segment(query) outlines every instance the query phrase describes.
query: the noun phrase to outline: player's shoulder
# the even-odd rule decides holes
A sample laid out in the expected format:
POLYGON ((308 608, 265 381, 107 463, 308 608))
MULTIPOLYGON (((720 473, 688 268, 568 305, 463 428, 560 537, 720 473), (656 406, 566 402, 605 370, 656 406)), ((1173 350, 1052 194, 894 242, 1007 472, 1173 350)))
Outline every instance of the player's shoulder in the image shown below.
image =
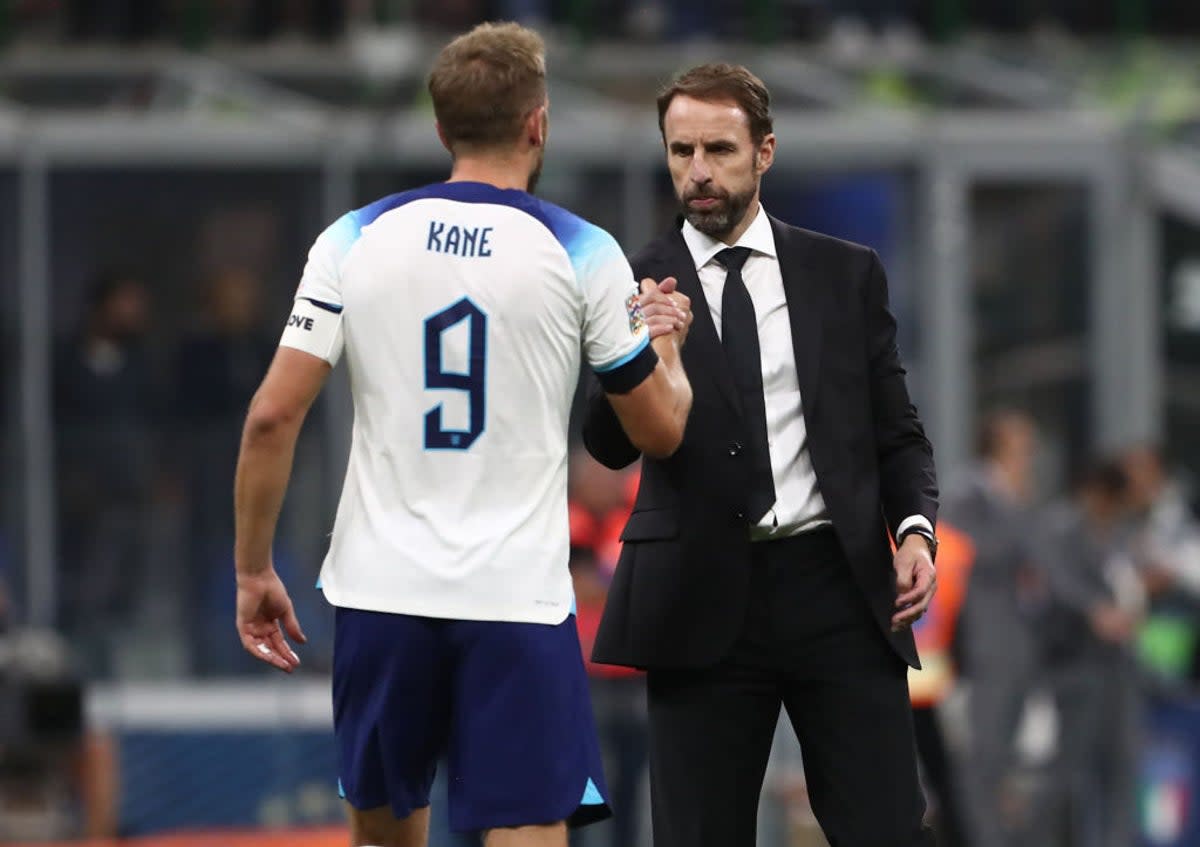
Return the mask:
POLYGON ((363 228, 388 211, 406 203, 405 196, 409 191, 383 197, 361 207, 345 212, 326 227, 318 237, 317 241, 318 245, 324 245, 328 249, 348 249, 361 235, 363 228))
POLYGON ((343 219, 350 219, 360 231, 388 213, 395 211, 417 201, 425 199, 434 199, 440 196, 443 183, 434 183, 409 190, 386 195, 349 212, 344 215, 343 219))
POLYGON ((608 231, 573 212, 543 199, 527 195, 533 207, 533 211, 569 253, 580 250, 599 249, 621 250, 616 240, 608 231))
POLYGON ((527 211, 541 221, 568 256, 578 277, 583 278, 599 268, 617 260, 624 261, 624 253, 618 242, 607 230, 564 208, 545 200, 526 194, 528 201, 527 211))
POLYGON ((388 195, 346 212, 333 221, 318 235, 309 252, 309 269, 320 269, 327 278, 335 277, 360 241, 365 230, 383 216, 405 206, 413 201, 438 195, 438 187, 434 185, 388 195))
POLYGON ((347 211, 327 226, 317 239, 318 246, 335 253, 344 254, 361 237, 363 230, 387 214, 402 208, 415 201, 439 197, 442 193, 442 184, 435 183, 406 191, 386 195, 357 208, 347 211))

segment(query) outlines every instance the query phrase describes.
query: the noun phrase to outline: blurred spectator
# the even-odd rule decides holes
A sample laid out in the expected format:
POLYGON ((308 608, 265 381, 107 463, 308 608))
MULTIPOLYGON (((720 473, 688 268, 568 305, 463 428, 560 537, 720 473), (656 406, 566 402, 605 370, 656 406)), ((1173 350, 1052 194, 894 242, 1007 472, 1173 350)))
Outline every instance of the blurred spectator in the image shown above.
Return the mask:
POLYGON ((273 357, 277 339, 261 325, 262 280, 243 269, 226 269, 207 280, 201 323, 182 343, 176 358, 174 407, 181 435, 180 454, 187 497, 188 568, 183 596, 193 598, 186 606, 192 617, 186 630, 193 636, 193 670, 203 674, 229 672, 244 665, 235 639, 228 637, 226 617, 218 608, 223 598, 232 604, 232 482, 245 412, 273 357), (219 620, 219 629, 209 630, 219 620))
POLYGON ((976 550, 962 611, 957 646, 962 666, 971 683, 966 712, 970 733, 966 772, 972 841, 980 847, 999 847, 1013 842, 1015 797, 1010 780, 1016 760, 1016 736, 1027 695, 1032 687, 1038 667, 1038 654, 1033 617, 1038 587, 1034 566, 1032 496, 1036 433, 1032 420, 1022 412, 1004 409, 983 419, 977 443, 978 462, 948 495, 941 513, 945 521, 965 533, 976 550))
POLYGON ((1131 550, 1141 572, 1149 597, 1149 613, 1139 635, 1140 655, 1144 665, 1160 679, 1179 681, 1194 676, 1198 666, 1196 652, 1197 620, 1200 615, 1200 524, 1190 510, 1186 488, 1169 475, 1159 451, 1151 446, 1139 446, 1126 452, 1122 458, 1122 465, 1129 482, 1130 501, 1134 522, 1131 550))
POLYGON ((1126 515, 1128 487, 1125 475, 1116 462, 1101 462, 1088 469, 1077 483, 1074 500, 1053 514, 1045 548, 1054 622, 1049 654, 1059 715, 1059 785, 1064 795, 1071 844, 1083 847, 1125 847, 1136 842, 1135 799, 1141 697, 1133 655, 1133 641, 1145 597, 1132 560, 1123 552, 1119 530, 1126 515))
POLYGON ((952 647, 976 551, 968 536, 944 520, 939 522, 937 532, 940 542, 936 565, 938 570, 938 590, 925 615, 912 627, 923 667, 919 670, 909 668, 909 687, 913 710, 915 736, 923 778, 932 796, 930 809, 938 844, 942 847, 963 847, 968 843, 964 812, 960 798, 960 780, 941 727, 939 707, 954 688, 956 672, 952 647))
POLYGON ((89 292, 86 313, 77 332, 59 347, 54 372, 54 400, 60 516, 60 626, 73 640, 89 676, 104 676, 111 670, 111 640, 136 609, 145 575, 147 514, 155 478, 157 394, 148 357, 141 343, 150 318, 146 288, 135 276, 107 272, 96 279, 89 292))
POLYGON ((648 759, 647 718, 643 674, 628 668, 591 663, 591 653, 620 546, 620 534, 632 508, 638 476, 635 470, 611 471, 592 459, 581 447, 571 454, 570 475, 571 568, 575 590, 577 625, 590 680, 592 697, 615 817, 577 835, 573 841, 592 847, 629 847, 640 842, 641 810, 645 804, 642 789, 648 759))

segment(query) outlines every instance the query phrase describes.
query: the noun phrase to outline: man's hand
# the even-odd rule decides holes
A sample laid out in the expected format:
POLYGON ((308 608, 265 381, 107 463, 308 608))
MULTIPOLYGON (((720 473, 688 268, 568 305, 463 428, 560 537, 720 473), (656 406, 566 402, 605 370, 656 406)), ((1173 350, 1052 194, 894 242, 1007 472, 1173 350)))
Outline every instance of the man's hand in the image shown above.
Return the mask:
POLYGON ((893 563, 897 581, 897 597, 895 606, 898 610, 892 619, 892 631, 898 631, 903 628, 910 626, 924 614, 936 591, 936 572, 927 541, 917 533, 907 535, 895 554, 893 563))
POLYGON ((236 625, 243 647, 254 657, 289 673, 300 665, 299 657, 289 646, 284 636, 284 631, 302 645, 307 640, 301 629, 286 589, 274 571, 269 569, 256 575, 239 575, 237 580, 236 625))
POLYGON ((676 291, 676 278, 668 277, 658 284, 652 279, 646 278, 641 281, 640 305, 651 339, 675 332, 679 333, 678 343, 681 348, 693 319, 690 307, 690 298, 676 291))

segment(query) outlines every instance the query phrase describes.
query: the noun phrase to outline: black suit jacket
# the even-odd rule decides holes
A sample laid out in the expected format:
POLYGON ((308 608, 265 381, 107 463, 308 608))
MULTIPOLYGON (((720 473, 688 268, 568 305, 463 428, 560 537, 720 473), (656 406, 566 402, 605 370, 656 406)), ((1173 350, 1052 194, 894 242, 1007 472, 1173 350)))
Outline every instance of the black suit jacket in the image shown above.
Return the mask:
MULTIPOLYGON (((895 339, 895 321, 888 308, 886 277, 874 250, 771 220, 788 306, 809 449, 821 493, 856 580, 878 624, 898 654, 911 666, 919 666, 911 631, 890 632, 896 592, 889 536, 907 516, 920 514, 936 522, 937 489, 931 448, 909 397, 895 339)), ((637 279, 677 277, 678 290, 690 297, 695 318, 681 355, 693 388, 694 402, 681 448, 667 460, 645 459, 635 507, 622 535, 624 543, 595 645, 594 661, 650 668, 699 667, 715 663, 731 649, 745 619, 751 550, 744 509, 749 469, 740 445, 746 438, 740 403, 694 264, 678 226, 643 249, 631 261, 637 279)), ((638 457, 599 386, 592 386, 582 431, 588 451, 609 468, 624 468, 638 457)))

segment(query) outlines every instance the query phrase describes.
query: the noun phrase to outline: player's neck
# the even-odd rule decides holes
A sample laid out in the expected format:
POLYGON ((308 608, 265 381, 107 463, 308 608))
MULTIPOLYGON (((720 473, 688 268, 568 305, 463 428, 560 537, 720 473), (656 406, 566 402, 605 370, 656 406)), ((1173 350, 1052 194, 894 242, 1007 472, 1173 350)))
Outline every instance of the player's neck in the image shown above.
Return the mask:
POLYGON ((460 156, 455 160, 448 182, 467 181, 485 183, 501 189, 529 190, 529 166, 522 156, 460 156))

